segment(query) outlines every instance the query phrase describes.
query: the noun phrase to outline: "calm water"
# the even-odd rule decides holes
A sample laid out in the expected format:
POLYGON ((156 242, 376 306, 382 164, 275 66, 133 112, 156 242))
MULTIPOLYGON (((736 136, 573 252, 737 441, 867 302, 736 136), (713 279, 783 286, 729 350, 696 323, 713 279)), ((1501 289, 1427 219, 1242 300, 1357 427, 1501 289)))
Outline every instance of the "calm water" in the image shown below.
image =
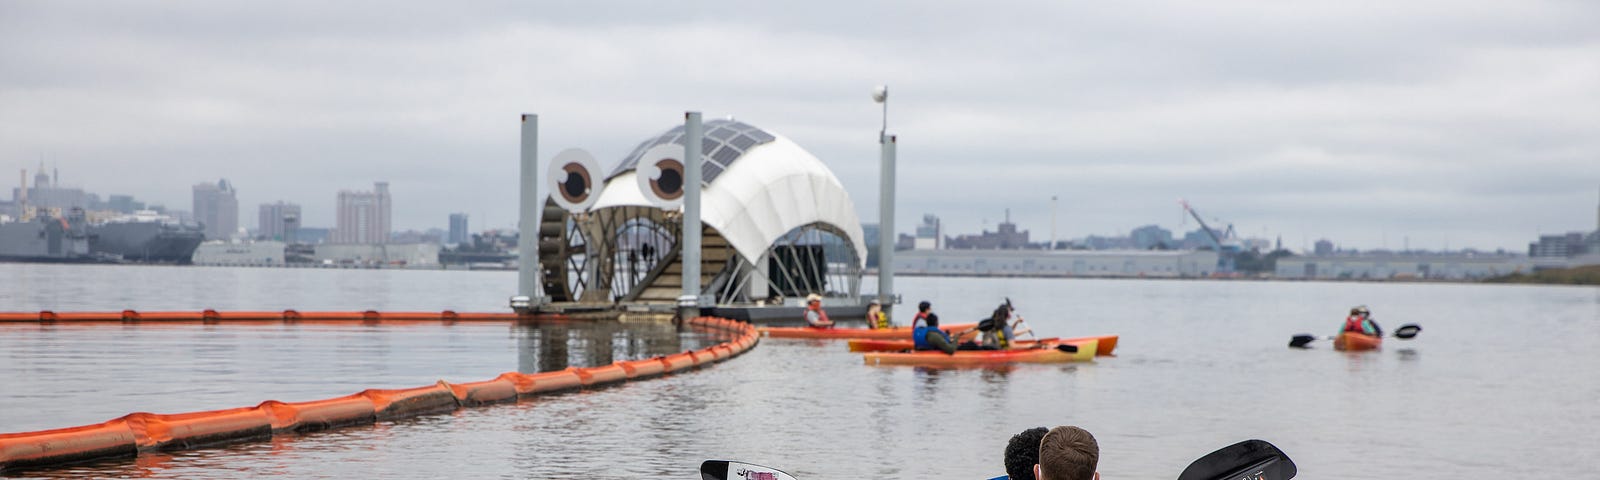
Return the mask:
MULTIPOLYGON (((1271 440, 1297 461, 1303 478, 1488 478, 1532 475, 1557 478, 1594 478, 1600 463, 1600 288, 1455 285, 927 278, 900 278, 896 284, 909 303, 928 298, 946 320, 977 319, 1007 295, 1035 328, 1047 335, 1121 334, 1118 356, 1089 364, 1032 366, 995 370, 932 370, 865 366, 839 342, 766 340, 749 354, 711 368, 644 382, 390 423, 29 475, 62 476, 237 477, 264 475, 382 477, 440 476, 692 478, 701 459, 727 458, 777 466, 804 478, 977 478, 1000 473, 1000 451, 1011 434, 1031 426, 1081 425, 1099 437, 1105 478, 1173 478, 1194 458, 1247 437, 1271 440), (1387 329, 1414 322, 1426 328, 1416 341, 1389 341, 1383 351, 1358 354, 1285 348, 1292 333, 1332 333, 1350 306, 1368 304, 1387 329)), ((0 327, 0 433, 96 422, 137 410, 163 412, 252 405, 268 398, 291 401, 342 395, 370 387, 411 387, 436 381, 481 381, 508 370, 529 371, 687 348, 711 340, 650 325, 428 325, 393 327, 189 326, 0 327)), ((0 265, 0 310, 271 309, 500 310, 516 279, 512 273, 0 265)))

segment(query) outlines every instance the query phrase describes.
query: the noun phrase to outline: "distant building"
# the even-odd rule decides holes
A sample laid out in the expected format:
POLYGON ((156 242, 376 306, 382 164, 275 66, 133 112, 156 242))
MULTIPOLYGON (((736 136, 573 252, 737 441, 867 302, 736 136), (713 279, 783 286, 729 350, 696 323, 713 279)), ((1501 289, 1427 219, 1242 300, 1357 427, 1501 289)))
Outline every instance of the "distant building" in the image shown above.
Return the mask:
POLYGON ((285 243, 280 241, 265 241, 236 243, 218 240, 203 243, 195 250, 192 259, 194 265, 226 266, 283 266, 285 262, 285 243))
POLYGON ((374 192, 341 191, 338 195, 336 218, 337 225, 332 233, 331 244, 383 244, 389 241, 391 225, 391 201, 387 182, 376 182, 374 192))
POLYGON ((470 236, 468 222, 468 215, 465 213, 454 213, 449 215, 449 230, 447 242, 449 244, 458 245, 466 243, 470 240, 470 236))
POLYGON ((1545 235, 1540 236, 1538 242, 1530 243, 1528 256, 1536 258, 1541 257, 1563 258, 1582 255, 1588 252, 1588 243, 1583 232, 1570 232, 1565 234, 1545 235))
POLYGON ((146 209, 146 204, 135 200, 131 195, 125 195, 113 194, 108 197, 106 204, 107 209, 114 211, 118 213, 129 214, 146 209))
POLYGON ((927 251, 918 250, 897 254, 894 259, 894 268, 897 274, 916 275, 1062 277, 1128 277, 1165 278, 1206 277, 1212 275, 1218 262, 1218 253, 1214 251, 1140 250, 1109 250, 1101 251, 1067 250, 1048 251, 1040 250, 949 250, 927 251))
POLYGON ((439 263, 440 246, 436 244, 327 244, 315 246, 313 255, 314 261, 327 265, 339 265, 359 267, 401 267, 422 268, 437 267, 439 263))
POLYGON ((315 227, 308 227, 300 226, 295 236, 297 244, 319 244, 328 243, 331 231, 327 228, 315 227))
POLYGON ((1096 235, 1091 235, 1083 238, 1083 244, 1085 248, 1092 250, 1128 250, 1145 249, 1143 248, 1135 247, 1133 240, 1129 237, 1108 237, 1096 235))
POLYGON ((271 204, 261 204, 259 208, 258 229, 258 235, 270 240, 277 240, 292 244, 299 241, 297 237, 301 219, 301 205, 279 201, 271 204))
POLYGON ((942 248, 942 226, 939 218, 931 214, 924 214, 922 223, 916 228, 916 232, 913 249, 922 250, 936 250, 942 248))
POLYGON ((436 244, 443 244, 447 234, 445 231, 437 228, 433 228, 425 231, 408 230, 395 232, 390 235, 389 243, 396 244, 415 244, 419 243, 436 244))
POLYGON ((206 239, 230 239, 236 234, 239 226, 238 219, 238 205, 236 191, 225 178, 215 183, 203 183, 193 186, 193 209, 195 220, 202 224, 206 239))
MULTIPOLYGON (((66 211, 74 207, 90 209, 100 202, 98 196, 86 193, 80 188, 67 188, 60 185, 58 175, 54 178, 50 175, 44 173, 42 163, 40 169, 33 179, 33 186, 29 188, 25 185, 12 189, 13 204, 20 208, 21 201, 26 199, 26 205, 37 209, 66 211)), ((25 170, 22 176, 26 178, 25 170)))
POLYGON ((1432 279, 1461 280, 1479 279, 1516 273, 1529 273, 1538 265, 1526 257, 1503 255, 1473 254, 1452 255, 1390 254, 1385 253, 1310 257, 1288 257, 1277 260, 1275 277, 1291 279, 1346 279, 1357 280, 1432 279))
POLYGON ((1317 240, 1314 245, 1314 254, 1318 256, 1326 256, 1334 254, 1334 245, 1330 240, 1324 239, 1317 240))
POLYGON ((960 235, 951 240, 948 248, 957 249, 1000 250, 1021 249, 1028 247, 1028 231, 1018 231, 1016 225, 1010 221, 1009 210, 1007 210, 1005 221, 999 224, 998 230, 994 232, 984 231, 978 235, 960 235))
POLYGON ((1155 225, 1148 225, 1133 229, 1130 233, 1130 238, 1134 248, 1145 250, 1157 248, 1169 248, 1173 246, 1172 232, 1155 225))
POLYGON ((1217 242, 1209 235, 1203 227, 1186 233, 1181 242, 1181 248, 1188 249, 1214 249, 1218 248, 1217 242))

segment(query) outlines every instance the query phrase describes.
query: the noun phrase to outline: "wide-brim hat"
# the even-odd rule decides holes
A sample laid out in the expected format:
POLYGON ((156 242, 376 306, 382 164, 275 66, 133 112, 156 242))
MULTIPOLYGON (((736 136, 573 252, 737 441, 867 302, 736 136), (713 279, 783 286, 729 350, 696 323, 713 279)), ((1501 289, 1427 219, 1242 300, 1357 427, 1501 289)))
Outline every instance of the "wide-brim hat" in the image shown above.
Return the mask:
POLYGON ((820 295, 812 293, 814 294, 809 294, 806 298, 807 302, 817 301, 819 302, 823 299, 820 295))

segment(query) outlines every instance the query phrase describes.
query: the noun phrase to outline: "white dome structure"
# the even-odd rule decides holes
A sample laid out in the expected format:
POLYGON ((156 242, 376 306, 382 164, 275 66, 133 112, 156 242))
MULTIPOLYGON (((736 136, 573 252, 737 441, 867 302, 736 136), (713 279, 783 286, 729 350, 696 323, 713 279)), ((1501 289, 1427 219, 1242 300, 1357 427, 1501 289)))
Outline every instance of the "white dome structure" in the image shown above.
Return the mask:
MULTIPOLYGON (((860 221, 847 191, 823 162, 789 139, 734 120, 709 120, 703 125, 701 219, 706 231, 702 270, 704 291, 723 305, 818 293, 826 296, 856 298, 867 253, 860 221), (731 251, 719 256, 715 250, 721 247, 731 251)), ((639 302, 668 301, 682 288, 681 269, 674 269, 679 209, 663 210, 655 206, 640 188, 636 168, 642 154, 660 144, 684 144, 684 127, 678 126, 641 143, 606 178, 597 199, 584 215, 587 229, 570 219, 567 232, 586 236, 584 265, 597 256, 599 264, 580 267, 579 262, 563 261, 565 276, 546 268, 547 292, 553 279, 565 278, 575 299, 598 301, 607 298, 595 292, 605 286, 610 299, 639 302)), ((541 246, 541 264, 555 264, 541 246)))

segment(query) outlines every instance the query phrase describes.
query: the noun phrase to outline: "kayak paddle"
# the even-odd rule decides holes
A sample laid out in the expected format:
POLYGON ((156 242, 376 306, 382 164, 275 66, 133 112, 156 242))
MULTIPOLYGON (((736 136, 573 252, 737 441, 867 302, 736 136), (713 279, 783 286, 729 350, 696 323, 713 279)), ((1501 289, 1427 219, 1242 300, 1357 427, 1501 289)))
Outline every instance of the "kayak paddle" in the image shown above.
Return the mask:
POLYGON ((1223 448, 1194 461, 1179 475, 1178 480, 1283 480, 1292 479, 1297 473, 1296 466, 1290 458, 1276 447, 1266 441, 1251 439, 1223 448))
MULTIPOLYGON (((1304 348, 1311 342, 1318 339, 1331 340, 1335 338, 1334 336, 1319 337, 1309 334, 1299 334, 1293 336, 1288 346, 1298 348, 1304 348)), ((1416 324, 1406 324, 1396 329, 1391 336, 1396 338, 1405 339, 1412 339, 1422 330, 1420 326, 1416 324)))
POLYGON ((796 480, 794 477, 782 471, 769 467, 738 462, 718 460, 708 460, 702 463, 700 470, 703 480, 727 480, 731 479, 744 480, 796 480))

